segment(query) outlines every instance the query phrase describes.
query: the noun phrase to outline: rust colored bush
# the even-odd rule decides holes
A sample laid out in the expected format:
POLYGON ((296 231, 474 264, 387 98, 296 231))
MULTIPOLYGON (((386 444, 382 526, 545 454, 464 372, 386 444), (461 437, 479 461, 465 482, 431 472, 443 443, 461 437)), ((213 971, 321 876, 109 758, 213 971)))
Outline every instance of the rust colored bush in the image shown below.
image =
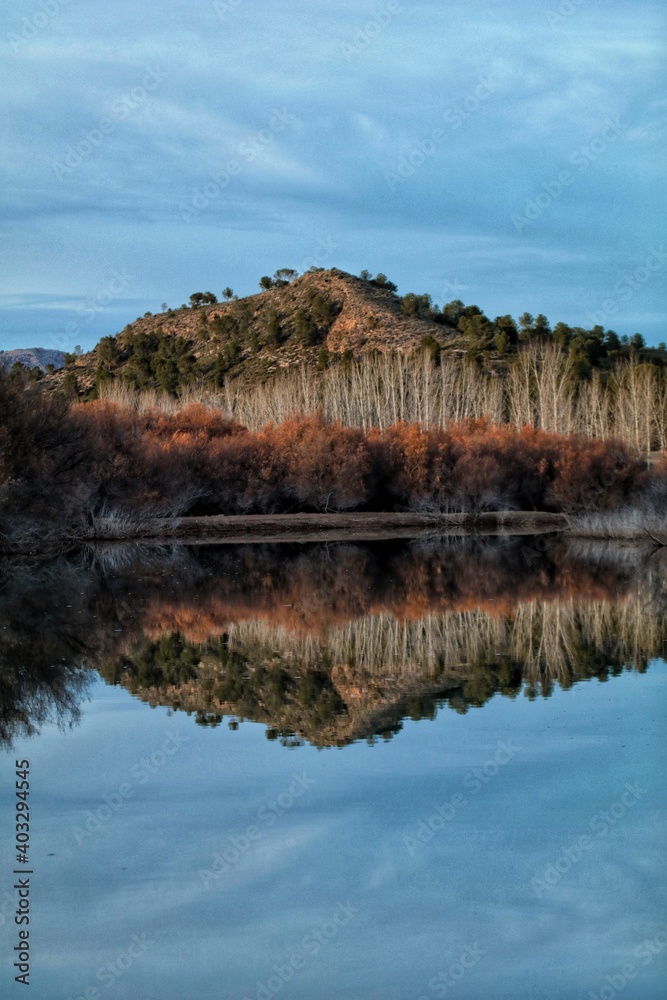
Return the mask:
POLYGON ((285 495, 297 511, 347 510, 359 508, 368 501, 370 493, 369 480, 372 470, 372 460, 364 433, 359 429, 344 428, 338 423, 326 423, 321 414, 312 417, 286 422, 276 427, 268 427, 263 434, 271 445, 272 453, 283 456, 285 495))
POLYGON ((389 489, 397 499, 411 507, 472 512, 507 509, 577 511, 587 509, 610 509, 623 504, 646 485, 645 463, 627 446, 617 441, 606 441, 548 433, 527 427, 518 432, 509 426, 497 427, 482 421, 470 421, 443 429, 425 431, 414 425, 398 425, 386 431, 389 489))
POLYGON ((399 507, 417 510, 478 513, 485 510, 610 511, 642 497, 652 502, 667 494, 667 457, 651 468, 623 443, 492 425, 480 419, 429 431, 415 424, 399 424, 384 430, 364 431, 326 422, 320 413, 251 431, 205 406, 191 406, 175 414, 137 410, 102 401, 69 407, 60 401, 20 392, 3 382, 0 402, 7 414, 0 430, 0 506, 20 502, 45 511, 55 490, 59 491, 58 505, 89 518, 111 511, 159 516, 346 510, 391 510, 399 507))
POLYGON ((645 489, 649 476, 645 461, 641 459, 626 445, 618 441, 604 441, 576 436, 558 440, 554 461, 555 477, 547 496, 547 501, 557 509, 566 511, 609 510, 618 508, 645 489))
POLYGON ((214 440, 244 433, 245 429, 235 421, 226 417, 220 412, 199 404, 193 404, 174 414, 165 414, 158 411, 149 411, 145 416, 145 428, 155 437, 162 440, 167 440, 175 434, 190 435, 199 439, 214 440))
POLYGON ((507 509, 574 511, 616 508, 646 486, 648 473, 643 462, 623 443, 552 434, 530 428, 495 427, 484 421, 470 421, 443 429, 425 430, 416 425, 399 424, 383 432, 352 429, 325 422, 320 414, 268 426, 255 434, 202 407, 191 407, 176 415, 138 414, 111 404, 77 407, 74 415, 87 431, 98 506, 113 504, 193 513, 262 513, 391 508, 398 505, 414 509, 470 512, 507 509))

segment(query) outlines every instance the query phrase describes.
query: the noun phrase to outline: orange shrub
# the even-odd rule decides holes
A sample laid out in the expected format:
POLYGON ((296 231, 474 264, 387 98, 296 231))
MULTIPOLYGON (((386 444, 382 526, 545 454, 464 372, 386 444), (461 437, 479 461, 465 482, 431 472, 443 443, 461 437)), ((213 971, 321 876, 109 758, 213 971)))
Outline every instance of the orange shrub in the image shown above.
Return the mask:
POLYGON ((425 430, 417 425, 398 424, 384 431, 367 431, 325 422, 321 414, 299 418, 254 433, 202 406, 191 406, 177 414, 139 413, 106 402, 76 406, 71 414, 87 441, 87 465, 95 485, 93 510, 116 505, 128 510, 138 507, 182 513, 260 513, 365 509, 384 510, 400 507, 471 512, 508 509, 573 511, 615 508, 646 488, 650 481, 667 478, 667 461, 650 476, 643 461, 622 443, 492 425, 485 421, 469 421, 442 429, 425 430))
POLYGON ((369 497, 368 479, 371 472, 371 458, 364 432, 357 428, 344 428, 338 423, 326 423, 320 413, 312 417, 288 421, 276 427, 267 427, 263 433, 270 444, 274 454, 281 455, 284 463, 284 492, 296 510, 337 510, 354 509, 364 505, 369 497))

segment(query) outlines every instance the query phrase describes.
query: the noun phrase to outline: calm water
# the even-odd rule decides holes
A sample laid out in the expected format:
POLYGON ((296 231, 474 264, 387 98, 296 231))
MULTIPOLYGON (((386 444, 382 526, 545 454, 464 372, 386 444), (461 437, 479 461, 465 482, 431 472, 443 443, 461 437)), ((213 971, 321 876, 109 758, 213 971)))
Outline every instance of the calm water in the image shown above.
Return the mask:
MULTIPOLYGON (((22 567, 7 573, 0 599, 3 670, 1 733, 5 743, 0 784, 5 804, 12 798, 15 758, 31 760, 31 996, 37 1000, 175 998, 330 1000, 417 1000, 421 998, 656 998, 665 996, 667 944, 664 853, 667 596, 665 562, 656 556, 525 540, 456 544, 99 550, 46 568, 22 567)), ((3 866, 3 996, 24 996, 7 957, 15 942, 11 873, 3 866)), ((13 858, 13 809, 3 809, 3 857, 13 858)))

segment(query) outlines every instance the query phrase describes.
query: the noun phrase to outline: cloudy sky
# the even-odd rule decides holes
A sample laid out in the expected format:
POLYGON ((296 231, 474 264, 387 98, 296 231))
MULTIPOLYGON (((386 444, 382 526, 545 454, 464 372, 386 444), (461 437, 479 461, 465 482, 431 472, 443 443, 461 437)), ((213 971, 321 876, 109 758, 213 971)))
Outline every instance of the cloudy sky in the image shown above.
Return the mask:
POLYGON ((1 80, 3 96, 0 348, 90 346, 146 311, 182 304, 194 290, 255 292, 259 277, 282 266, 383 270, 405 291, 429 292, 439 304, 458 297, 490 314, 544 312, 553 321, 610 327, 621 333, 643 332, 651 343, 667 339, 664 287, 667 240, 658 207, 664 203, 665 121, 665 7, 661 0, 349 0, 163 0, 159 3, 122 0, 12 0, 0 13, 1 80))

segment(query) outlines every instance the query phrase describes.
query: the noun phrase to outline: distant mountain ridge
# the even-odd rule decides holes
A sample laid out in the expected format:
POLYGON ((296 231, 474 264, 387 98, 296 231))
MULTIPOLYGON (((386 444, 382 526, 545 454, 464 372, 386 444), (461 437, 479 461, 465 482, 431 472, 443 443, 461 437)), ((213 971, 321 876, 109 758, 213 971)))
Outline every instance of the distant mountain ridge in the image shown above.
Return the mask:
POLYGON ((39 348, 16 349, 6 351, 0 350, 0 367, 9 369, 17 362, 31 368, 40 367, 44 372, 47 364, 52 364, 56 370, 65 366, 65 353, 59 350, 39 348))

